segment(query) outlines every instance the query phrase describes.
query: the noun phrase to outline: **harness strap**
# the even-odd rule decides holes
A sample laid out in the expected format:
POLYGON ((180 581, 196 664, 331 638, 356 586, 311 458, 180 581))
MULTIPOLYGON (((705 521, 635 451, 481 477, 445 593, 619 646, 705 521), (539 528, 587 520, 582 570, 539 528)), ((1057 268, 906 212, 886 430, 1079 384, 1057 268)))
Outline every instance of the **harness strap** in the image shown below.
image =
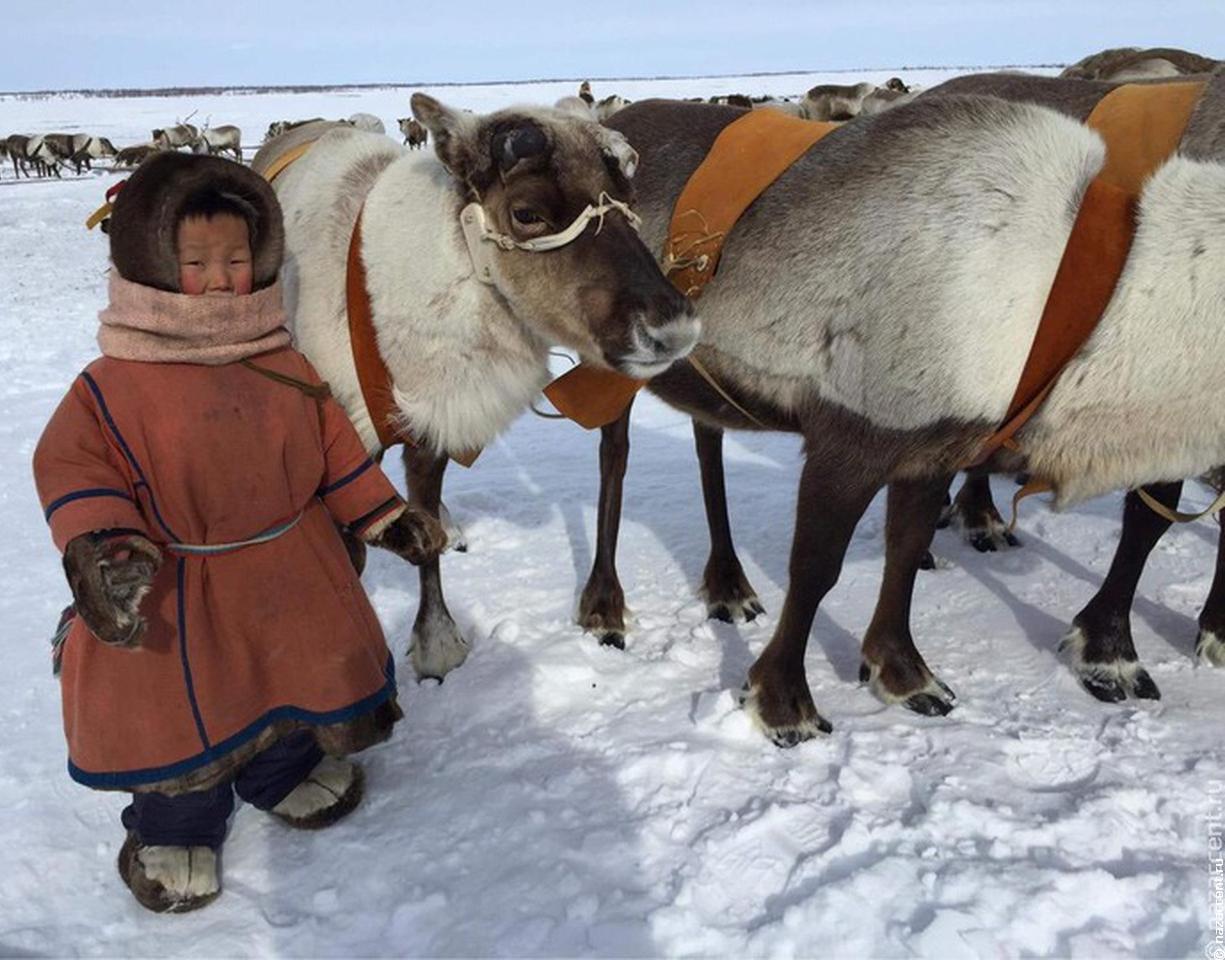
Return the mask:
MULTIPOLYGON (((346 261, 346 311, 352 352, 363 400, 373 423, 379 444, 384 449, 399 443, 415 446, 416 442, 409 432, 396 428, 396 407, 392 385, 393 381, 379 349, 373 323, 366 271, 361 252, 361 228, 363 211, 359 211, 350 239, 346 261)), ((269 163, 262 175, 270 183, 289 166, 308 152, 316 141, 316 137, 289 149, 269 163)), ((481 451, 477 449, 450 454, 451 459, 464 466, 471 466, 481 451)))
POLYGON ((1173 523, 1189 523, 1218 512, 1225 506, 1225 491, 1219 494, 1209 507, 1199 513, 1187 513, 1171 509, 1153 497, 1142 487, 1137 487, 1136 492, 1142 501, 1157 514, 1173 523))
POLYGON ((1205 84, 1201 81, 1163 84, 1127 84, 1113 89, 1096 106, 1085 123, 1103 137, 1107 146, 1106 163, 1086 191, 1053 282, 1027 359, 1003 423, 984 443, 972 464, 981 464, 1001 447, 1017 448, 1013 438, 1041 406, 1063 370, 1092 334, 1109 304, 1126 263, 1135 233, 1137 204, 1146 178, 1174 153, 1205 84))
POLYGON ((346 268, 346 303, 350 341, 363 399, 373 423, 380 446, 385 449, 400 442, 415 445, 412 437, 397 430, 394 424, 396 406, 392 390, 392 380, 378 346, 372 318, 372 309, 366 285, 366 271, 361 254, 362 222, 363 211, 359 211, 350 239, 346 268))
POLYGON ((272 161, 262 173, 267 182, 272 183, 285 169, 302 156, 314 145, 315 140, 308 140, 289 149, 272 161))
MULTIPOLYGON (((802 120, 768 108, 748 111, 721 130, 707 155, 688 180, 675 204, 661 267, 675 287, 688 297, 696 299, 716 273, 724 244, 736 222, 760 194, 821 139, 841 124, 802 120)), ((546 387, 544 393, 559 411, 588 429, 605 425, 620 417, 645 381, 583 363, 564 374, 546 387)), ((753 422, 760 422, 732 400, 692 356, 687 361, 723 397, 753 422)))

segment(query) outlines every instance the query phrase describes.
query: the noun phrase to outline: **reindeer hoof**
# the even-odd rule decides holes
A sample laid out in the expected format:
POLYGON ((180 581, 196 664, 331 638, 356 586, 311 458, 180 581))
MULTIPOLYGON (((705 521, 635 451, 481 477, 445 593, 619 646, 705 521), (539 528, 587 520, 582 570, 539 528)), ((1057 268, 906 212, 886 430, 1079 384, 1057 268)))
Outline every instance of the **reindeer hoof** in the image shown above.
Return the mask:
POLYGON ((625 650, 625 636, 623 632, 615 631, 607 631, 599 634, 599 643, 601 646, 612 647, 621 650, 625 650))
POLYGON ((1087 675, 1079 678, 1082 686, 1086 691, 1101 702, 1110 703, 1120 702, 1126 699, 1126 692, 1119 680, 1114 678, 1108 679, 1087 675))
POLYGON ((1100 701, 1108 703, 1117 703, 1129 698, 1159 700, 1161 696, 1159 689, 1148 673, 1136 660, 1116 658, 1108 661, 1085 661, 1084 654, 1088 641, 1082 627, 1076 625, 1061 639, 1058 649, 1060 654, 1068 660, 1070 668, 1086 691, 1100 701))
POLYGON ((925 550, 919 561, 918 566, 920 570, 934 570, 936 567, 935 559, 930 550, 925 550))
POLYGON ((1142 668, 1137 671, 1133 681, 1132 694, 1138 699, 1161 700, 1161 695, 1159 689, 1146 670, 1142 668))
POLYGON ((1119 703, 1129 698, 1155 700, 1161 700, 1160 690, 1146 670, 1133 663, 1120 665, 1113 664, 1085 665, 1074 669, 1083 688, 1102 703, 1119 703))
POLYGON ((833 725, 812 708, 811 716, 793 722, 777 723, 769 723, 762 715, 762 699, 759 688, 747 682, 738 695, 738 700, 741 706, 750 716, 754 724, 776 747, 787 749, 818 736, 832 732, 833 725))
POLYGON ((758 616, 765 613, 765 609, 754 594, 739 600, 733 600, 713 602, 707 605, 708 618, 727 623, 734 623, 738 621, 751 622, 758 616))
POLYGON ((885 703, 901 705, 914 712, 928 716, 944 716, 951 712, 957 701, 956 695, 950 687, 923 667, 922 672, 927 678, 918 689, 911 688, 910 692, 890 689, 886 686, 880 670, 863 660, 859 674, 860 682, 869 684, 874 694, 885 703))
POLYGON ((953 708, 953 704, 933 695, 924 693, 915 695, 904 701, 904 706, 908 709, 921 715, 930 716, 947 716, 953 708))
POLYGON ((435 679, 440 682, 452 670, 460 666, 467 658, 470 648, 454 623, 449 618, 431 618, 424 624, 414 625, 410 655, 415 674, 420 679, 435 679))

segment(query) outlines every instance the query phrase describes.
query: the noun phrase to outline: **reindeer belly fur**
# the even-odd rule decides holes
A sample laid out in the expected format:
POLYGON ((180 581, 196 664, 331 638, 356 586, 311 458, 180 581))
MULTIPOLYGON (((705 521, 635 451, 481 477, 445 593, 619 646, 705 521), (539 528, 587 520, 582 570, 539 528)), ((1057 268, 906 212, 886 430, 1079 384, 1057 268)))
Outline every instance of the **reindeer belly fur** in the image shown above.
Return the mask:
POLYGON ((729 238, 721 271, 702 300, 703 341, 762 375, 755 388, 785 404, 799 382, 822 399, 889 429, 918 430, 939 422, 992 423, 1003 417, 1022 368, 1084 189, 1103 162, 1101 139, 1073 121, 1043 108, 981 100, 943 107, 915 102, 903 110, 928 114, 929 124, 914 131, 901 108, 862 122, 882 125, 839 142, 832 136, 760 198, 729 238))
POLYGON ((369 195, 363 221, 365 251, 372 311, 380 347, 394 381, 396 402, 415 435, 441 451, 457 452, 485 446, 523 412, 548 380, 548 345, 526 328, 496 291, 476 278, 459 225, 459 201, 451 179, 434 157, 408 153, 385 171, 369 195))
POLYGON ((1037 415, 1017 437, 1034 473, 1055 483, 1060 507, 1113 489, 1193 476, 1225 460, 1225 165, 1175 157, 1154 174, 1143 193, 1136 237, 1121 280, 1097 330, 1065 371, 1037 415))

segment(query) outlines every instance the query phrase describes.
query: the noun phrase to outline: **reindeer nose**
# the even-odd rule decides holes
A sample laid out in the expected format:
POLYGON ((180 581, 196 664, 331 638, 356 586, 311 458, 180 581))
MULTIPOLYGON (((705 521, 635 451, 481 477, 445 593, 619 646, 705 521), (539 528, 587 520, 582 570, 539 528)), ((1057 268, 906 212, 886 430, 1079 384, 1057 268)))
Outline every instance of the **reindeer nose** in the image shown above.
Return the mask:
POLYGON ((661 324, 650 325, 644 322, 641 326, 642 342, 652 348, 659 359, 675 360, 687 355, 697 343, 700 333, 700 322, 695 316, 691 305, 687 304, 683 314, 661 324))

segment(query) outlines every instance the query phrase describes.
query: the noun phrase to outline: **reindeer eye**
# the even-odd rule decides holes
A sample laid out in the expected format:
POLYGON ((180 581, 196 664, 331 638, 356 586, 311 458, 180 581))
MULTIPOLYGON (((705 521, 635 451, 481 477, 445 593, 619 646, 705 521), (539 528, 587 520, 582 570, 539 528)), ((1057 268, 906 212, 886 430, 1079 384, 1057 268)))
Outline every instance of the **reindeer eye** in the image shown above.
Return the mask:
POLYGON ((519 207, 512 210, 512 215, 516 223, 523 225, 532 225, 539 224, 544 222, 543 218, 530 209, 525 207, 519 207))

